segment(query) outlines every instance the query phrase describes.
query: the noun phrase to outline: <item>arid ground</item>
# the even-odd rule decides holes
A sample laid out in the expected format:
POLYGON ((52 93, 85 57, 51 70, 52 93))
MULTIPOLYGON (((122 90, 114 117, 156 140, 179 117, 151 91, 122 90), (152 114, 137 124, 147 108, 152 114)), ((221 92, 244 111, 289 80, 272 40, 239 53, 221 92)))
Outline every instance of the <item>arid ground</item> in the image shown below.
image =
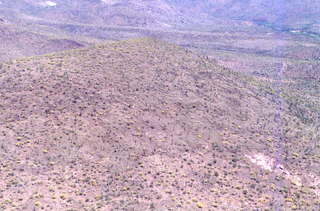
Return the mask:
POLYGON ((243 1, 227 0, 178 1, 174 0, 0 0, 0 211, 36 211, 40 210, 67 211, 241 211, 320 211, 320 2, 311 0, 247 0, 243 1))
POLYGON ((128 41, 110 42, 92 47, 47 55, 14 60, 1 64, 0 81, 1 86, 0 95, 0 135, 1 155, 0 168, 0 210, 198 210, 318 210, 319 206, 319 148, 313 147, 312 138, 306 135, 307 123, 290 112, 290 104, 278 96, 285 93, 277 90, 277 83, 285 83, 279 79, 273 82, 236 72, 217 65, 214 61, 185 49, 162 41, 150 39, 133 39, 128 41), (264 83, 274 85, 267 89, 264 83))

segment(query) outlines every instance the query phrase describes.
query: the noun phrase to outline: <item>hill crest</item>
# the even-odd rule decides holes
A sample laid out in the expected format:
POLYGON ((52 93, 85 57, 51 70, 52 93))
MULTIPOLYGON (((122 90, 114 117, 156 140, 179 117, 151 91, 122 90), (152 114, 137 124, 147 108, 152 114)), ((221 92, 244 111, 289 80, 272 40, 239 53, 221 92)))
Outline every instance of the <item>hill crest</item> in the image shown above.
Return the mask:
MULTIPOLYGON (((177 46, 150 39, 136 39, 134 40, 108 43, 89 48, 72 50, 48 55, 14 60, 2 64, 0 75, 0 109, 0 133, 2 165, 7 169, 8 174, 0 174, 0 181, 8 182, 3 194, 24 210, 31 210, 38 206, 56 210, 73 209, 81 210, 90 207, 105 209, 135 209, 139 210, 176 208, 185 210, 210 209, 230 210, 249 209, 253 207, 268 208, 283 197, 277 188, 288 190, 286 197, 297 199, 296 192, 301 200, 308 201, 309 205, 301 203, 296 205, 303 210, 311 204, 316 206, 317 188, 312 189, 317 167, 309 168, 308 163, 312 162, 312 158, 304 157, 309 161, 303 162, 292 154, 287 155, 285 165, 280 167, 267 157, 279 153, 274 144, 278 143, 276 116, 278 103, 261 94, 256 86, 242 76, 218 66, 203 57, 177 46), (261 159, 266 159, 267 168, 261 167, 261 159), (282 185, 270 186, 270 182, 276 184, 280 181, 282 185), (289 176, 281 177, 287 171, 289 176), (308 188, 301 191, 301 185, 308 188), (8 183, 14 179, 18 183, 8 183)), ((286 148, 290 151, 303 150, 306 144, 299 137, 299 129, 291 132, 286 148)), ((284 105, 281 118, 291 128, 299 128, 303 123, 288 114, 284 105)), ((282 208, 289 209, 294 205, 286 200, 282 208)), ((10 203, 3 206, 10 207, 10 203)))

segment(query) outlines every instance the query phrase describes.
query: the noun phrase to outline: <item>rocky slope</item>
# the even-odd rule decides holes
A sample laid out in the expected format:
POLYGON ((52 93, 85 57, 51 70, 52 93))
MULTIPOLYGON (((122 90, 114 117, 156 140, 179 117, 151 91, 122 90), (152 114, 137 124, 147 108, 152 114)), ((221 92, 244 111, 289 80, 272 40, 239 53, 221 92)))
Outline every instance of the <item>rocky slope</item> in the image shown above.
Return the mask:
MULTIPOLYGON (((288 105, 281 101, 279 93, 269 94, 261 89, 261 82, 218 66, 206 58, 179 47, 147 38, 103 44, 85 49, 72 50, 45 56, 21 59, 2 64, 0 68, 0 209, 7 210, 15 208, 19 210, 203 210, 319 210, 319 155, 305 151, 312 145, 306 134, 304 123, 288 111, 288 105)), ((274 83, 275 90, 281 81, 274 83)))

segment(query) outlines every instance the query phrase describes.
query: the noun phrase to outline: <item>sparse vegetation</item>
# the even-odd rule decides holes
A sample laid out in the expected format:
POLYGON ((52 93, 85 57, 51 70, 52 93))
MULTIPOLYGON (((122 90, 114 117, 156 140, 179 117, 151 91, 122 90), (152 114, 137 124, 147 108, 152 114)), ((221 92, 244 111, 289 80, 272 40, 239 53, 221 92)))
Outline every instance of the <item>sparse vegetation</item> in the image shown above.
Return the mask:
MULTIPOLYGON (((286 15, 274 13, 278 3, 246 1, 235 3, 231 1, 203 1, 195 6, 193 1, 184 1, 183 8, 180 1, 129 1, 125 4, 121 2, 83 1, 81 5, 71 1, 56 1, 58 6, 48 7, 29 1, 1 0, 0 35, 0 161, 0 210, 236 210, 320 210, 320 155, 320 111, 319 60, 320 56, 318 20, 312 15, 304 16, 309 7, 297 14, 289 11, 301 11, 298 7, 285 7, 286 15), (286 21, 279 25, 273 21, 278 18, 286 21), (77 15, 69 12, 76 5, 77 15), (210 10, 214 5, 220 5, 219 10, 210 10), (297 22, 291 17, 301 17, 297 22)), ((317 3, 313 1, 313 12, 318 10, 317 3)))
POLYGON ((254 207, 269 209, 281 196, 285 200, 280 206, 284 209, 295 209, 302 210, 318 206, 316 199, 317 190, 311 175, 317 175, 318 154, 304 152, 309 146, 313 146, 306 130, 309 124, 290 111, 290 95, 285 92, 291 86, 283 87, 281 99, 285 99, 281 112, 282 122, 276 123, 275 116, 278 106, 275 98, 279 98, 272 84, 259 78, 217 66, 212 60, 179 47, 158 40, 146 39, 134 39, 129 41, 111 42, 85 49, 71 50, 50 55, 14 60, 3 65, 4 74, 0 77, 2 87, 0 91, 2 111, 0 117, 1 147, 1 181, 5 182, 4 186, 0 186, 2 194, 12 197, 12 203, 1 199, 2 207, 17 207, 27 210, 37 207, 45 209, 74 210, 139 209, 143 210, 165 208, 188 210, 229 210, 250 209, 254 207), (291 170, 289 175, 282 174, 280 170, 271 171, 257 168, 255 163, 258 158, 245 156, 249 153, 262 153, 269 155, 276 152, 280 138, 285 141, 285 152, 279 152, 281 156, 286 156, 285 168, 291 170), (279 126, 287 130, 279 137, 276 132, 279 126), (298 174, 303 180, 295 179, 298 174))

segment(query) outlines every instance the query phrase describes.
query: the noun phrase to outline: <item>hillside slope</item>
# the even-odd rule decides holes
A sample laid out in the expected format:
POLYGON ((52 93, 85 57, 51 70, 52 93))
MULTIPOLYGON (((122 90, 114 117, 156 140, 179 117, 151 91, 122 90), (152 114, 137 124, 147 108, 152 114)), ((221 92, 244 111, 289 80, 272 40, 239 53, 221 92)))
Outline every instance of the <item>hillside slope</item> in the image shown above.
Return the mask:
POLYGON ((38 55, 43 54, 70 49, 77 48, 85 46, 84 45, 75 41, 66 39, 53 38, 40 34, 35 33, 25 30, 20 29, 10 24, 0 22, 0 61, 6 61, 13 58, 17 58, 21 57, 38 55))
POLYGON ((0 208, 7 209, 14 207, 23 210, 32 210, 37 207, 46 210, 191 210, 247 210, 262 209, 305 210, 319 208, 319 156, 305 153, 305 149, 311 144, 304 134, 304 124, 288 112, 287 106, 276 97, 265 95, 256 84, 254 80, 220 67, 205 58, 182 48, 159 41, 147 39, 137 39, 128 41, 115 42, 84 49, 71 50, 50 55, 16 60, 0 65, 0 148, 0 208), (283 133, 282 129, 291 128, 290 132, 283 133))

